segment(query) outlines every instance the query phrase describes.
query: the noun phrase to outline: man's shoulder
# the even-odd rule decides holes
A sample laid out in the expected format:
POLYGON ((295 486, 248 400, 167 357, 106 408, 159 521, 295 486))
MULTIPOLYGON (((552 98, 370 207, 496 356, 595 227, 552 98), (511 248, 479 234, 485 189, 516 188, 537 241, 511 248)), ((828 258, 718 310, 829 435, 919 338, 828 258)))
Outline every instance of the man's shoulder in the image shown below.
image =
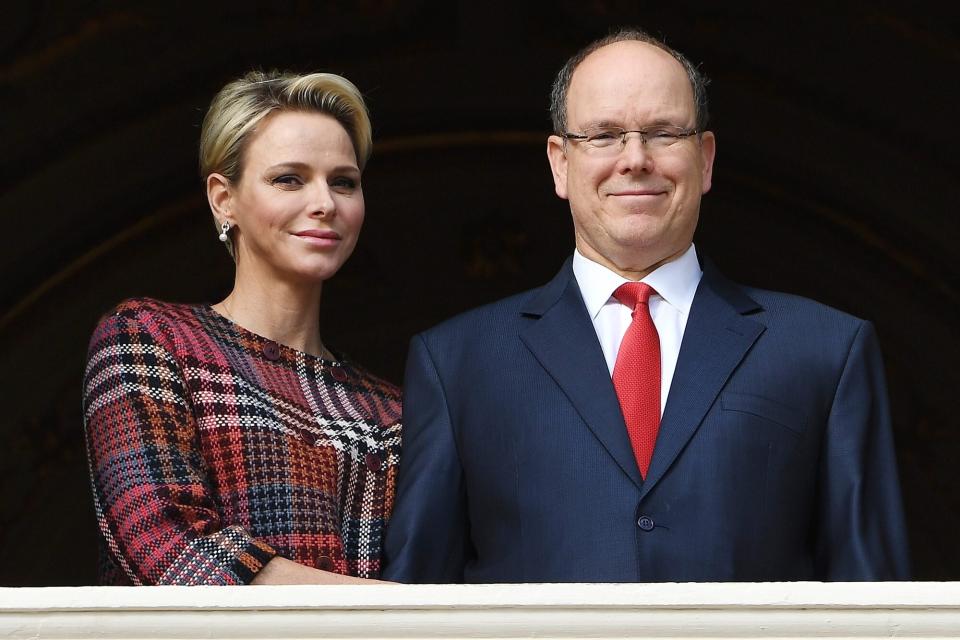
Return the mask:
POLYGON ((719 270, 713 262, 705 260, 701 287, 706 287, 741 313, 754 317, 762 322, 782 322, 799 325, 822 322, 849 327, 858 327, 866 321, 848 312, 811 298, 791 293, 754 286, 730 279, 719 270))
POLYGON ((762 306, 767 313, 778 315, 810 317, 829 317, 841 322, 862 323, 862 319, 848 312, 811 298, 796 294, 747 286, 741 286, 744 292, 762 306))
POLYGON ((805 337, 848 336, 858 333, 862 327, 871 324, 862 318, 814 299, 795 294, 743 285, 738 285, 745 294, 759 305, 760 309, 755 318, 771 329, 779 328, 805 337))
POLYGON ((537 287, 471 309, 457 314, 424 331, 421 335, 427 339, 440 339, 450 336, 478 335, 495 331, 501 331, 519 324, 522 320, 523 311, 529 303, 544 287, 537 287))

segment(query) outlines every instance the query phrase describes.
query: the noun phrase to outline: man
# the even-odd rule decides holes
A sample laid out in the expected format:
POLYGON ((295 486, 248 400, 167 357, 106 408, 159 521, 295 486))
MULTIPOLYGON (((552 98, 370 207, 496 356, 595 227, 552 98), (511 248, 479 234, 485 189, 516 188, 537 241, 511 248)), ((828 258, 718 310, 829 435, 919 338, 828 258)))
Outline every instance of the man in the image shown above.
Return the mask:
POLYGON ((385 578, 405 582, 554 582, 856 580, 907 579, 908 557, 881 359, 871 324, 802 298, 735 285, 699 256, 692 243, 702 195, 710 189, 716 141, 706 127, 704 80, 684 57, 641 31, 624 31, 588 46, 560 71, 553 92, 554 133, 546 145, 557 194, 570 202, 577 251, 546 286, 459 316, 413 339, 405 379, 404 444, 396 506, 387 536, 385 578))

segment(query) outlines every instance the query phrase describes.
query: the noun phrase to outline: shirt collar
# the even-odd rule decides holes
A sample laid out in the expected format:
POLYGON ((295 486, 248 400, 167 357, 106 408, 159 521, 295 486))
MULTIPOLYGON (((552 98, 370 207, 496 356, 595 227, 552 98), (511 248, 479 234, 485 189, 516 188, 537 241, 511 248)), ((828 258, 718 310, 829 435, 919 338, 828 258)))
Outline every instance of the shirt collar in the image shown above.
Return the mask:
MULTIPOLYGON (((690 247, 678 258, 660 266, 641 280, 653 287, 661 298, 682 313, 688 314, 702 274, 694 245, 691 243, 690 247)), ((630 281, 606 267, 587 258, 575 249, 572 266, 584 302, 591 319, 595 319, 604 305, 612 299, 613 292, 621 285, 630 281)))

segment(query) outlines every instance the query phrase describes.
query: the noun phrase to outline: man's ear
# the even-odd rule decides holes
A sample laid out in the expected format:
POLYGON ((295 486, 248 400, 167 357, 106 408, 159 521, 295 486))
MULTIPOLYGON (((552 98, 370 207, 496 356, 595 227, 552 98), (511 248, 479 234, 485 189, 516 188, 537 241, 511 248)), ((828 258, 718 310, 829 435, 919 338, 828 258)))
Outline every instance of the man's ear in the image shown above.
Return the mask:
POLYGON ((547 153, 554 181, 556 194, 563 199, 567 199, 567 163, 566 148, 564 139, 556 135, 552 135, 548 137, 547 146, 547 153))
POLYGON ((232 186, 229 180, 221 174, 217 173, 212 173, 207 177, 206 184, 206 190, 208 202, 212 212, 219 222, 229 222, 232 226, 236 224, 232 214, 231 204, 232 194, 232 186))
POLYGON ((702 166, 702 194, 708 193, 712 185, 712 173, 713 165, 716 154, 716 141, 714 133, 710 131, 702 133, 700 147, 702 166))

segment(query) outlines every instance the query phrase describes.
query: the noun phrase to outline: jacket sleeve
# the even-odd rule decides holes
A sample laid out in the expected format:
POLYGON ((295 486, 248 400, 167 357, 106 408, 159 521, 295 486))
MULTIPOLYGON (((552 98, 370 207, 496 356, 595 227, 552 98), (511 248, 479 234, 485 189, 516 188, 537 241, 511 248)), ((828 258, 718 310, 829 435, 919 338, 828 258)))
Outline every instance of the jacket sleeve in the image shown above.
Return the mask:
POLYGON ((405 372, 403 414, 404 434, 395 508, 388 527, 385 545, 384 579, 410 583, 446 583, 463 581, 464 566, 469 557, 468 544, 469 537, 464 479, 443 383, 427 345, 420 335, 412 339, 405 372))
POLYGON ((821 457, 820 480, 821 493, 816 545, 818 574, 821 579, 837 581, 878 580, 907 580, 910 576, 907 536, 902 506, 882 358, 875 332, 871 324, 864 322, 854 338, 836 390, 829 417, 821 457))
POLYGON ((139 314, 132 318, 117 313, 102 320, 91 340, 84 382, 85 437, 98 527, 113 561, 134 585, 167 584, 183 585, 248 583, 276 553, 270 546, 253 538, 244 528, 221 521, 200 453, 197 427, 179 363, 172 354, 156 319, 139 314))

